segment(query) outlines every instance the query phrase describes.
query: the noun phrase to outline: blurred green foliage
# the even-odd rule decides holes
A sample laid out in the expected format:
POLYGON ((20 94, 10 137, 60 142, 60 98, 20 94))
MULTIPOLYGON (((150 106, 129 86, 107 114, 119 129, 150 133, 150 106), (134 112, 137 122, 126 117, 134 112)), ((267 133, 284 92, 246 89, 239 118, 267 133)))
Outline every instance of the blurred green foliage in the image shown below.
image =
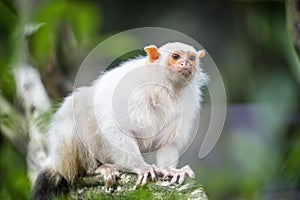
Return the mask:
POLYGON ((296 132, 296 136, 293 140, 289 142, 288 147, 291 150, 287 152, 287 155, 284 161, 281 169, 281 173, 285 179, 280 183, 285 187, 297 187, 297 184, 299 184, 300 174, 300 164, 299 159, 294 159, 299 157, 300 153, 300 130, 298 127, 298 129, 294 131, 296 132))
MULTIPOLYGON (((26 163, 24 155, 19 154, 13 146, 6 141, 2 141, 0 144, 0 178, 1 182, 0 187, 0 199, 6 200, 23 199, 28 199, 30 188, 26 173, 26 163)), ((1 141, 4 138, 0 138, 1 141)))
POLYGON ((14 83, 11 72, 10 71, 8 67, 11 57, 13 51, 13 47, 9 44, 11 44, 10 38, 13 33, 15 26, 17 22, 17 14, 15 9, 8 3, 4 1, 0 1, 0 11, 1 15, 0 20, 0 44, 1 42, 0 49, 0 91, 2 91, 2 94, 11 101, 14 99, 14 83))
POLYGON ((74 59, 73 54, 78 55, 81 51, 85 51, 93 45, 98 35, 99 27, 101 23, 101 19, 100 15, 101 13, 97 7, 91 3, 76 1, 75 2, 54 0, 55 1, 44 1, 35 12, 33 19, 36 22, 45 23, 45 26, 41 28, 38 32, 31 37, 29 42, 30 46, 30 51, 38 67, 43 67, 53 59, 53 56, 57 56, 58 60, 66 60, 66 58, 71 57, 68 59, 74 59))

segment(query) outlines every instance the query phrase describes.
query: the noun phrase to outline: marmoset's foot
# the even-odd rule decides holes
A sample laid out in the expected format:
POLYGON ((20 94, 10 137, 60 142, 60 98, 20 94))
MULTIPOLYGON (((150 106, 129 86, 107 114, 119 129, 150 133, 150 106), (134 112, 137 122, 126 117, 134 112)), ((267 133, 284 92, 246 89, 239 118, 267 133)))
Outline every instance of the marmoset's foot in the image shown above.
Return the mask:
POLYGON ((161 171, 163 175, 163 179, 165 180, 169 180, 170 177, 171 179, 169 185, 172 185, 176 183, 181 184, 184 182, 185 178, 193 178, 195 177, 194 173, 191 168, 187 165, 179 169, 168 167, 163 168, 161 171))
POLYGON ((113 186, 116 182, 116 181, 120 174, 119 170, 117 170, 117 168, 112 165, 106 164, 104 164, 102 165, 96 169, 94 173, 96 174, 100 174, 104 177, 105 183, 105 187, 107 192, 109 192, 111 191, 113 186))
POLYGON ((154 183, 156 180, 156 172, 157 174, 161 173, 159 169, 154 165, 151 165, 144 171, 136 173, 138 174, 138 178, 136 184, 137 185, 142 185, 142 186, 146 184, 147 183, 147 179, 149 175, 151 179, 154 183))

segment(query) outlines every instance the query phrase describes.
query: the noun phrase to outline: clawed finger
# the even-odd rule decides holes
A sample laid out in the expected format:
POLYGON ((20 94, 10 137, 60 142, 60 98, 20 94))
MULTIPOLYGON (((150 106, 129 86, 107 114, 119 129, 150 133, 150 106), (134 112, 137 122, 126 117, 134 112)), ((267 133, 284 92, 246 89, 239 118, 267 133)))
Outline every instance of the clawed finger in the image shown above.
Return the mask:
POLYGON ((142 185, 142 186, 146 184, 147 182, 148 172, 143 172, 145 173, 140 173, 138 177, 138 179, 136 183, 136 185, 142 185))
POLYGON ((178 177, 179 174, 174 174, 174 175, 170 182, 170 185, 174 185, 177 181, 178 177))
POLYGON ((146 184, 147 183, 147 179, 149 175, 151 179, 154 183, 156 180, 156 173, 161 173, 160 169, 159 171, 158 168, 154 165, 153 165, 149 167, 147 171, 138 173, 138 178, 136 184, 138 185, 142 185, 142 186, 146 184))
POLYGON ((163 178, 163 180, 168 180, 171 175, 170 173, 166 173, 163 178))
POLYGON ((182 172, 179 176, 178 183, 181 184, 183 183, 185 178, 185 174, 183 173, 182 172))
POLYGON ((138 178, 136 184, 136 185, 140 185, 142 182, 143 178, 143 174, 141 172, 138 176, 138 178))
POLYGON ((183 169, 185 173, 186 176, 190 178, 195 178, 195 174, 194 173, 188 165, 187 164, 184 168, 183 166, 183 169))
POLYGON ((151 179, 154 183, 156 181, 156 177, 155 173, 153 169, 150 170, 151 179))
POLYGON ((144 173, 142 182, 142 186, 144 186, 147 182, 148 172, 147 172, 145 173, 144 173))

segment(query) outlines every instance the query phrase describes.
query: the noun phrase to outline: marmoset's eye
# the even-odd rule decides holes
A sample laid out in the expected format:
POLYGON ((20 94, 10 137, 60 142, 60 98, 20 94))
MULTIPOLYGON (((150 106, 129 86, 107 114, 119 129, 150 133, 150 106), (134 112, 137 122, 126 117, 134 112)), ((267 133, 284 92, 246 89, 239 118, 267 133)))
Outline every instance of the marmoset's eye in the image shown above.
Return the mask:
POLYGON ((175 60, 178 60, 180 57, 180 55, 176 54, 172 54, 172 58, 175 60))
POLYGON ((195 61, 195 56, 190 56, 189 59, 191 61, 195 61))

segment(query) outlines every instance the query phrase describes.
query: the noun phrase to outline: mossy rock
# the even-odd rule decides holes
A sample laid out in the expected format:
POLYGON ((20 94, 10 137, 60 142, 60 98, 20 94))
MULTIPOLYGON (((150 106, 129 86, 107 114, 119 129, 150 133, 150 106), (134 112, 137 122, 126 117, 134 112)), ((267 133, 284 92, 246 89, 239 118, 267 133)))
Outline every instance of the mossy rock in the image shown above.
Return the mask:
POLYGON ((150 181, 146 185, 142 187, 141 186, 135 187, 136 178, 136 174, 124 173, 118 178, 117 182, 112 190, 108 192, 104 186, 104 182, 103 178, 99 175, 80 177, 76 182, 72 188, 70 193, 65 197, 61 199, 93 200, 94 199, 124 199, 133 200, 137 199, 139 200, 156 199, 162 200, 175 199, 184 200, 188 199, 193 200, 206 200, 208 199, 206 195, 202 186, 194 180, 186 180, 183 185, 166 186, 167 182, 160 179, 154 183, 150 181))

